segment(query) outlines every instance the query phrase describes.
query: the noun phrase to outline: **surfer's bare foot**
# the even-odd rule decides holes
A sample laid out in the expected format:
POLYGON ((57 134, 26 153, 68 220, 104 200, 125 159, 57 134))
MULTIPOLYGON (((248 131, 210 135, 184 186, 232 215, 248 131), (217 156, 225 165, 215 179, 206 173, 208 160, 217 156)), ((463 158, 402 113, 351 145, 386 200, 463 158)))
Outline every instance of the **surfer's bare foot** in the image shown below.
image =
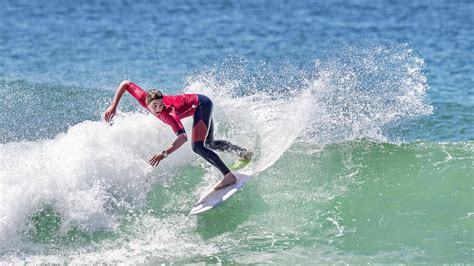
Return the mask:
POLYGON ((219 190, 228 186, 235 184, 237 180, 235 176, 232 172, 229 172, 229 173, 225 175, 223 179, 214 187, 214 190, 219 190))

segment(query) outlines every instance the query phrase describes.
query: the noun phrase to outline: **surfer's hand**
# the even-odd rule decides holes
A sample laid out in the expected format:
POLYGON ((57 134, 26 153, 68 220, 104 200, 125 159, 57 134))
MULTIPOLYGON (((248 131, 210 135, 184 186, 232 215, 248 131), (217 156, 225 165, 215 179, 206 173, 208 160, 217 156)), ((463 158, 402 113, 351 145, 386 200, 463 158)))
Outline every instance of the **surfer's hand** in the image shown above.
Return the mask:
POLYGON ((158 165, 161 161, 162 160, 164 159, 164 155, 162 154, 158 154, 154 156, 150 159, 150 162, 149 160, 150 165, 154 166, 158 166, 158 165))
POLYGON ((109 106, 111 107, 108 107, 106 111, 104 113, 104 119, 107 123, 108 122, 114 117, 116 112, 116 108, 113 106, 109 106))

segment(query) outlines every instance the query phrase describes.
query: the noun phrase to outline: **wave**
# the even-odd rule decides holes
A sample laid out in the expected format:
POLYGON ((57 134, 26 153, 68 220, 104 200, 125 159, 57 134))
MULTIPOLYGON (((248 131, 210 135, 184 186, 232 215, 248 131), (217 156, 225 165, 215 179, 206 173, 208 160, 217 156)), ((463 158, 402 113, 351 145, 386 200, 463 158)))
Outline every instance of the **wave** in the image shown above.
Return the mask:
MULTIPOLYGON (((82 152, 61 154, 75 171, 65 172, 63 163, 50 164, 42 169, 26 164, 22 173, 4 179, 8 169, 2 171, 2 185, 10 188, 6 194, 2 194, 2 261, 52 262, 65 261, 75 262, 88 261, 119 262, 214 261, 213 256, 225 258, 230 262, 246 262, 241 254, 260 246, 271 262, 289 250, 303 248, 315 254, 325 254, 338 250, 332 261, 339 260, 353 262, 354 255, 380 255, 378 262, 394 262, 435 261, 437 254, 441 252, 445 262, 466 261, 469 257, 469 231, 472 214, 470 189, 474 143, 438 143, 422 142, 407 144, 394 144, 365 141, 353 141, 323 146, 294 144, 269 169, 258 174, 243 191, 227 204, 203 216, 188 216, 189 208, 209 184, 205 177, 216 173, 197 158, 189 158, 189 152, 185 152, 154 170, 146 166, 147 148, 141 153, 136 145, 131 149, 118 133, 116 140, 120 144, 110 152, 100 151, 103 146, 93 143, 95 152, 83 157, 82 152), (444 239, 451 239, 442 246, 432 244, 444 239), (72 156, 78 156, 75 160, 67 159, 72 156)), ((117 120, 113 127, 96 124, 108 131, 130 130, 130 123, 137 124, 137 132, 153 123, 141 114, 131 114, 117 120)), ((57 152, 65 147, 39 142, 37 147, 48 147, 57 152)), ((96 127, 94 138, 101 137, 96 127)), ((54 157, 50 152, 48 161, 54 157)), ((308 262, 294 257, 300 262, 308 262)))
MULTIPOLYGON (((343 53, 315 63, 311 70, 285 66, 276 71, 265 63, 256 64, 233 59, 225 64, 190 77, 185 92, 201 93, 211 96, 215 105, 214 116, 217 136, 256 151, 256 159, 248 171, 256 178, 228 204, 197 218, 186 215, 194 201, 219 178, 218 172, 197 156, 186 145, 155 168, 148 165, 148 159, 175 138, 169 129, 150 115, 130 111, 119 113, 112 127, 98 121, 86 120, 70 126, 68 130, 51 138, 17 141, 0 144, 0 159, 5 165, 0 171, 2 191, 0 198, 0 254, 3 261, 54 262, 170 262, 221 262, 223 257, 230 262, 245 262, 241 252, 250 257, 252 250, 262 248, 264 255, 255 261, 278 260, 278 255, 301 247, 312 254, 331 254, 335 250, 342 251, 332 257, 333 261, 351 262, 352 257, 362 252, 358 247, 367 243, 379 243, 366 249, 372 254, 393 254, 395 261, 411 262, 430 258, 418 254, 419 249, 433 255, 435 251, 429 247, 431 232, 454 225, 455 229, 445 231, 444 237, 467 230, 469 193, 465 190, 471 168, 473 143, 403 142, 401 136, 393 138, 390 134, 399 124, 432 113, 432 108, 425 99, 428 88, 423 71, 424 62, 406 46, 356 48, 343 48, 343 53), (413 235, 419 236, 429 244, 421 243, 409 236, 399 238, 395 233, 385 237, 387 229, 396 232, 400 224, 413 235), (434 209, 439 206, 460 206, 449 213, 454 220, 443 220, 434 209), (442 198, 454 187, 457 197, 443 203, 442 198), (426 230, 416 231, 432 220, 426 230), (426 190, 426 183, 439 183, 426 190), (423 200, 438 203, 425 205, 423 200), (375 229, 377 233, 371 236, 370 229, 375 229)), ((464 258, 466 234, 456 240, 461 251, 445 255, 464 258)), ((222 153, 223 160, 229 163, 236 158, 222 153)), ((191 121, 185 119, 185 126, 190 132, 191 121)))

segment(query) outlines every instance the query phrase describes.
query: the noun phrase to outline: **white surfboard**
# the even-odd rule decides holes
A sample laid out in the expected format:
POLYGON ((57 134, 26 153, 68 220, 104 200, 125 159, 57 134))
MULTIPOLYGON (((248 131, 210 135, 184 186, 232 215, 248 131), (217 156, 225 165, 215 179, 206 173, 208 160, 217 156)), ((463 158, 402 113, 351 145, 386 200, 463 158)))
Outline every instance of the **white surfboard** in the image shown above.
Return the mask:
POLYGON ((242 188, 245 183, 252 177, 247 175, 235 173, 237 179, 236 183, 230 186, 228 186, 216 191, 213 188, 200 199, 194 206, 190 212, 190 215, 195 214, 201 213, 220 205, 229 198, 242 188))

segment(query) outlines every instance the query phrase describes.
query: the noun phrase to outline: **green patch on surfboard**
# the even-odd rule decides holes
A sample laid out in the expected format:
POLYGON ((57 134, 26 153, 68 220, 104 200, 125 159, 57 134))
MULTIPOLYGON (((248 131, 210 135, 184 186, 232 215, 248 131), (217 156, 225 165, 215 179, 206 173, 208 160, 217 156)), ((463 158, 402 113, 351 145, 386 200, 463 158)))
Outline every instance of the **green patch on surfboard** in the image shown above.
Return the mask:
POLYGON ((235 170, 239 170, 245 167, 250 164, 251 160, 252 159, 240 159, 236 161, 231 165, 231 169, 235 171, 235 170))

